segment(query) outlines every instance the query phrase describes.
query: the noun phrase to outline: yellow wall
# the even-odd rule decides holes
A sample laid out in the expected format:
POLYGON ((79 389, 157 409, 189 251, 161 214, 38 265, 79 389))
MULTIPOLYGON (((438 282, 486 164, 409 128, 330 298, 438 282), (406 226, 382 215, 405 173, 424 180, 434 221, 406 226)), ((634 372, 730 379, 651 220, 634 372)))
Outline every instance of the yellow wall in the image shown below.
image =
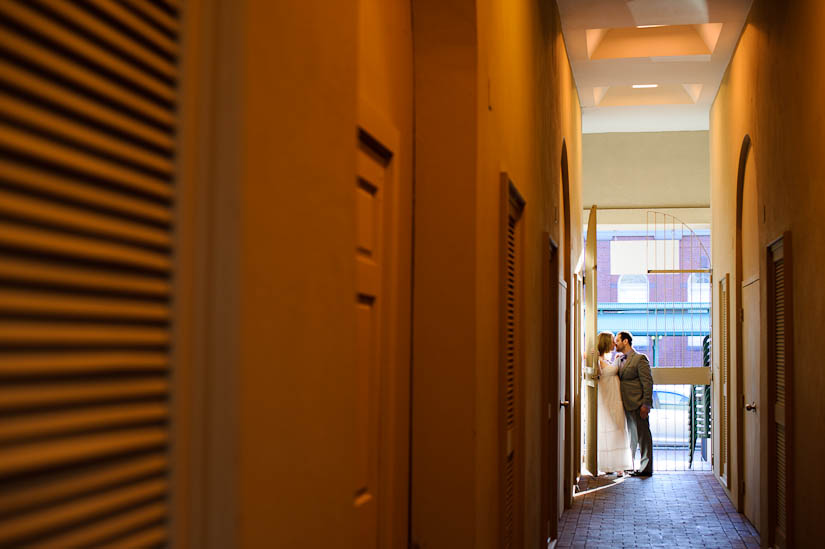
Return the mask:
POLYGON ((566 140, 569 155, 572 240, 572 266, 581 250, 580 184, 581 162, 580 109, 554 3, 536 0, 430 1, 414 1, 416 109, 416 168, 412 498, 413 540, 427 547, 498 547, 499 486, 498 393, 499 389, 501 174, 505 170, 527 201, 524 217, 524 295, 536 297, 525 301, 523 321, 525 448, 525 534, 531 544, 539 538, 539 471, 540 411, 542 258, 545 230, 561 245, 562 207, 560 169, 562 139, 566 140))
MULTIPOLYGON (((727 273, 734 273, 734 246, 737 192, 736 181, 740 147, 745 134, 752 138, 759 199, 758 212, 766 214, 757 227, 763 264, 766 244, 787 230, 793 232, 794 276, 794 399, 792 403, 796 426, 793 463, 796 474, 794 505, 796 545, 800 547, 814 546, 821 542, 818 528, 812 528, 825 506, 825 492, 809 478, 825 454, 825 439, 822 426, 825 422, 825 370, 821 365, 821 352, 815 342, 821 339, 822 320, 825 316, 825 287, 822 283, 821 254, 825 247, 825 234, 820 223, 825 202, 821 136, 825 113, 822 91, 825 87, 825 50, 821 44, 821 26, 825 20, 825 3, 815 0, 788 2, 756 0, 741 38, 712 109, 711 118, 711 178, 712 184, 714 280, 727 273)), ((765 266, 761 266, 764 281, 765 266)))
POLYGON ((708 131, 684 131, 680 132, 648 132, 583 134, 583 205, 586 209, 595 203, 599 208, 692 207, 708 207, 710 203, 708 131))

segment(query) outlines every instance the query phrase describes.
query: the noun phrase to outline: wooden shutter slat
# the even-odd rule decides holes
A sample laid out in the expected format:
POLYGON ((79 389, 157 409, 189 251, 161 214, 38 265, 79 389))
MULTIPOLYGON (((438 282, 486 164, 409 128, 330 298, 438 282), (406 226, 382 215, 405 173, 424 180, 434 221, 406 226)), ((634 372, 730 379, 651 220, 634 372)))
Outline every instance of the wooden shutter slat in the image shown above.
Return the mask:
MULTIPOLYGON (((0 388, 0 410, 20 410, 31 409, 41 406, 65 406, 83 403, 110 402, 120 399, 153 398, 164 395, 169 390, 168 381, 164 378, 146 378, 109 381, 67 381, 57 384, 16 384, 4 383, 0 388)), ((11 422, 11 418, 5 420, 11 422)))
POLYGON ((178 52, 178 46, 176 42, 144 21, 116 2, 109 0, 87 0, 87 3, 93 6, 130 30, 146 39, 162 51, 171 56, 177 56, 178 52))
POLYGON ((0 146, 15 152, 30 155, 37 159, 109 182, 115 185, 130 189, 159 198, 169 200, 172 194, 170 186, 162 179, 133 170, 122 165, 30 133, 0 122, 0 146))
POLYGON ((167 419, 169 414, 168 405, 161 403, 133 403, 135 404, 100 406, 75 410, 12 416, 0 423, 0 442, 7 443, 14 440, 77 432, 98 428, 143 424, 167 419))
POLYGON ((4 44, 18 55, 50 72, 57 74, 94 93, 102 95, 146 117, 166 126, 172 125, 174 121, 173 116, 169 109, 163 107, 152 101, 69 59, 16 34, 0 28, 0 43, 4 44))
MULTIPOLYGON (((142 526, 157 523, 168 513, 168 506, 163 502, 156 502, 119 514, 113 517, 108 517, 104 520, 94 522, 84 527, 74 529, 67 533, 50 537, 29 545, 33 549, 52 549, 56 547, 77 547, 98 546, 103 542, 114 537, 118 537, 142 526)), ((147 547, 142 544, 132 544, 132 548, 147 547)))
POLYGON ((21 512, 31 508, 56 503, 63 500, 150 476, 156 476, 166 471, 169 465, 167 457, 162 452, 95 465, 80 469, 74 468, 33 481, 25 482, 12 486, 6 485, 0 493, 0 513, 7 514, 11 511, 21 512))
POLYGON ((29 322, 0 320, 0 343, 5 345, 50 346, 61 345, 87 346, 98 345, 116 345, 120 346, 131 345, 164 346, 170 344, 170 334, 168 329, 142 325, 124 326, 109 324, 81 324, 34 321, 29 322))
POLYGON ((131 452, 145 451, 164 446, 168 441, 169 431, 164 427, 135 429, 93 434, 21 445, 5 449, 0 455, 0 475, 7 475, 25 472, 29 472, 131 452))
POLYGON ((61 350, 50 352, 0 353, 0 376, 32 376, 82 374, 109 372, 160 372, 169 368, 169 358, 167 353, 155 351, 71 351, 61 350))
POLYGON ((16 21, 21 25, 59 44, 76 55, 89 61, 119 76, 134 86, 138 86, 164 100, 170 102, 174 100, 175 93, 171 86, 134 67, 115 55, 90 41, 47 18, 23 4, 8 1, 0 2, 0 14, 16 21))
POLYGON ((177 13, 180 11, 180 1, 178 0, 159 0, 162 2, 166 5, 171 9, 177 13))
POLYGON ((140 12, 146 17, 165 29, 167 31, 171 33, 177 34, 179 30, 179 26, 178 21, 162 10, 155 7, 152 3, 145 0, 122 0, 125 4, 132 8, 133 11, 140 12))
POLYGON ((64 289, 79 289, 134 294, 154 297, 169 298, 172 284, 166 279, 132 275, 127 273, 111 272, 95 269, 76 267, 70 264, 53 264, 42 261, 34 261, 0 253, 0 280, 10 280, 19 283, 35 284, 64 289))
POLYGON ((145 244, 166 249, 171 248, 171 236, 167 230, 125 220, 120 217, 94 213, 87 210, 65 205, 15 192, 10 192, 0 188, 0 215, 5 214, 20 218, 28 218, 32 221, 103 236, 117 238, 139 244, 145 244))
POLYGON ((170 315, 169 305, 165 303, 157 303, 145 300, 101 298, 97 297, 66 295, 62 293, 15 289, 11 290, 0 289, 0 308, 11 315, 40 316, 50 318, 70 318, 132 320, 144 320, 165 321, 170 315))
POLYGON ((161 546, 168 538, 167 526, 160 524, 133 534, 113 542, 104 545, 99 549, 129 549, 153 547, 161 546))
POLYGON ((95 36, 100 38, 124 53, 128 54, 159 73, 171 79, 177 78, 177 67, 170 62, 146 48, 126 34, 116 31, 72 2, 67 2, 63 0, 35 0, 39 5, 44 6, 95 36))
POLYGON ((0 151, 0 484, 0 546, 62 548, 127 543, 132 548, 167 542, 170 517, 170 451, 173 367, 171 359, 173 310, 174 216, 178 111, 177 12, 151 0, 151 6, 128 6, 116 0, 5 0, 0 7, 0 151))
POLYGON ((767 529, 763 533, 763 542, 774 548, 794 547, 794 493, 794 442, 793 406, 789 406, 793 401, 793 302, 792 263, 790 232, 786 233, 768 246, 769 280, 769 327, 768 390, 769 399, 768 462, 768 496, 770 521, 767 529))
MULTIPOLYGON (((32 544, 26 544, 32 549, 52 549, 56 547, 98 547, 102 541, 120 536, 144 525, 155 523, 162 519, 168 511, 167 505, 162 502, 156 502, 149 505, 139 507, 135 510, 119 514, 114 517, 110 517, 103 521, 95 522, 82 528, 76 528, 65 534, 50 537, 32 544)), ((132 548, 145 547, 147 545, 132 545, 132 548)))
POLYGON ((154 146, 166 152, 172 151, 173 141, 168 134, 146 123, 74 91, 54 83, 13 64, 0 59, 0 79, 20 90, 46 101, 62 109, 77 114, 154 146))
POLYGON ((523 461, 521 454, 520 431, 520 393, 518 388, 520 364, 519 347, 520 330, 521 258, 521 217, 524 205, 518 192, 506 174, 502 174, 505 224, 502 228, 502 257, 503 261, 502 286, 503 297, 500 323, 502 327, 502 352, 500 400, 501 427, 500 438, 502 461, 500 472, 500 545, 506 549, 519 546, 521 538, 518 525, 521 519, 521 493, 519 486, 523 461))
POLYGON ((8 182, 22 190, 44 193, 64 201, 76 202, 86 206, 113 211, 123 217, 123 213, 131 217, 162 224, 170 224, 172 215, 171 209, 167 206, 115 191, 92 186, 65 176, 60 176, 5 158, 0 158, 0 180, 8 182))
POLYGON ((0 91, 0 110, 6 117, 14 119, 34 127, 41 131, 70 140, 76 143, 142 166, 170 176, 174 169, 171 160, 160 154, 143 149, 109 134, 100 131, 88 125, 75 122, 65 117, 32 105, 0 91))
POLYGON ((16 223, 0 221, 0 246, 3 245, 34 252, 52 254, 60 256, 74 256, 81 259, 106 262, 164 272, 168 272, 171 267, 171 259, 165 254, 82 236, 70 235, 56 231, 29 227, 16 223))
POLYGON ((22 515, 6 521, 0 535, 0 544, 33 537, 68 524, 76 523, 151 499, 160 497, 166 490, 168 482, 164 479, 151 479, 130 486, 82 498, 36 512, 22 515))

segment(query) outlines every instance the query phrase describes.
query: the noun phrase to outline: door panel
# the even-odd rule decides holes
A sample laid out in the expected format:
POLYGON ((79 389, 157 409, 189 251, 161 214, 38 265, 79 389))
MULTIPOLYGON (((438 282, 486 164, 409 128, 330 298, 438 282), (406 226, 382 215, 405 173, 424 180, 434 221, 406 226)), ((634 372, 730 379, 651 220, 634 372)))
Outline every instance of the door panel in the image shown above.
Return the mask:
POLYGON ((743 390, 744 402, 740 404, 746 407, 744 414, 744 448, 745 514, 752 523, 759 529, 760 505, 760 416, 762 412, 759 400, 760 394, 760 298, 760 284, 758 279, 743 287, 742 292, 744 312, 742 326, 743 348, 743 390))

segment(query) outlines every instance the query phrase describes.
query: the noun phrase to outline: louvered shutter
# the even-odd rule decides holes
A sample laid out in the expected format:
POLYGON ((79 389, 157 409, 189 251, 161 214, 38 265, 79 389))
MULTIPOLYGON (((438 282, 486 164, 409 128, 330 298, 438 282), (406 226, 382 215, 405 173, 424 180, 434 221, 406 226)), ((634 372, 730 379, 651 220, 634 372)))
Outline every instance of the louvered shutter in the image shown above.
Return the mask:
POLYGON ((149 547, 167 544, 169 443, 172 212, 178 67, 178 7, 173 0, 2 0, 0 8, 0 326, 0 547, 30 546, 56 548, 84 546, 149 547))
POLYGON ((792 308, 789 251, 790 234, 786 234, 769 247, 769 301, 770 305, 769 320, 769 399, 773 408, 770 412, 772 424, 770 429, 769 458, 770 491, 775 496, 770 498, 771 506, 770 513, 772 541, 775 547, 791 547, 792 543, 789 538, 792 531, 789 523, 793 516, 789 509, 792 499, 790 492, 792 485, 792 458, 790 454, 792 446, 792 408, 789 404, 792 400, 792 308))
POLYGON ((729 273, 720 282, 720 332, 721 337, 720 362, 721 377, 720 400, 720 448, 719 452, 720 458, 720 476, 727 481, 728 475, 729 445, 729 385, 730 363, 729 340, 729 273))
POLYGON ((518 383, 520 378, 520 321, 522 244, 521 223, 524 201, 508 177, 502 175, 505 207, 503 234, 502 342, 501 379, 501 453, 502 457, 501 478, 501 516, 502 548, 520 547, 520 499, 521 451, 519 442, 520 396, 518 383))

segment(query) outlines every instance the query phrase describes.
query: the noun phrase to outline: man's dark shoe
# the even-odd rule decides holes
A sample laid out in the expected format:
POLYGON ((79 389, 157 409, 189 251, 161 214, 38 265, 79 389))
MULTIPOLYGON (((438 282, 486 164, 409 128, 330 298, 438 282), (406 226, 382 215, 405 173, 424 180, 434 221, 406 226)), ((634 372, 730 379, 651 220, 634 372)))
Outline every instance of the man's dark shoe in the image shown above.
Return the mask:
POLYGON ((652 476, 652 472, 635 471, 631 473, 632 478, 633 477, 648 477, 652 476))

